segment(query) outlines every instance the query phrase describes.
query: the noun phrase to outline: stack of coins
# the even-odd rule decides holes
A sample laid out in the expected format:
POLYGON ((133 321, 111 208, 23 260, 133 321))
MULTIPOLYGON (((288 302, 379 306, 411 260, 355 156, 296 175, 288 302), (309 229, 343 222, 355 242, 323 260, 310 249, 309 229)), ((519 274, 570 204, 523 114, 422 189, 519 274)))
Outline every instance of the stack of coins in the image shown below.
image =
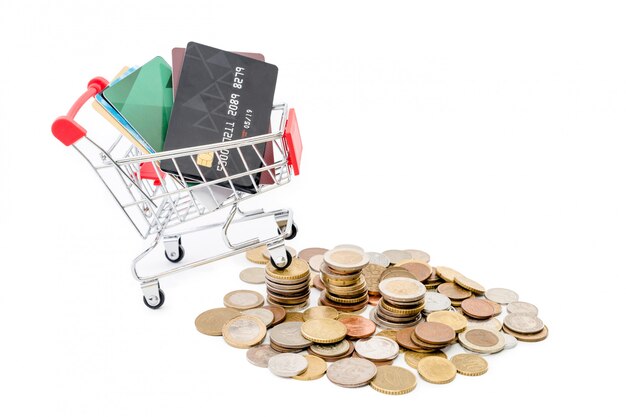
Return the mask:
POLYGON ((449 326, 449 325, 437 322, 422 322, 417 325, 411 335, 412 342, 419 347, 423 349, 427 349, 440 350, 457 341, 456 330, 449 326))
POLYGON ((265 274, 265 279, 267 294, 267 301, 269 304, 282 306, 287 310, 298 310, 307 307, 309 303, 310 289, 310 270, 306 261, 295 257, 289 267, 283 270, 276 269, 271 263, 266 263, 265 274))
POLYGON ((426 293, 426 289, 424 285, 414 278, 400 277, 388 278, 380 282, 379 287, 382 298, 376 307, 370 314, 370 319, 383 328, 393 328, 397 329, 414 326, 422 319, 421 312, 424 308, 425 304, 424 297, 426 293))
POLYGON ((364 311, 368 304, 368 287, 365 279, 361 272, 368 263, 369 259, 365 253, 354 248, 342 246, 331 250, 324 254, 324 261, 320 266, 320 271, 322 280, 326 289, 320 296, 319 303, 324 306, 333 307, 339 311, 344 312, 360 312, 364 311))
POLYGON ((380 293, 378 289, 378 285, 381 280, 381 275, 391 263, 385 255, 375 252, 367 252, 366 254, 369 258, 369 264, 361 271, 366 281, 369 298, 369 304, 376 305, 380 299, 380 293))
POLYGON ((339 342, 331 344, 313 344, 308 349, 308 353, 319 357, 323 359, 327 362, 334 362, 341 359, 352 356, 354 349, 354 344, 345 339, 339 342))
POLYGON ((543 322, 538 316, 538 310, 533 304, 518 301, 509 303, 506 310, 510 313, 504 319, 503 331, 521 341, 530 342, 536 342, 544 340, 548 335, 548 329, 543 322))

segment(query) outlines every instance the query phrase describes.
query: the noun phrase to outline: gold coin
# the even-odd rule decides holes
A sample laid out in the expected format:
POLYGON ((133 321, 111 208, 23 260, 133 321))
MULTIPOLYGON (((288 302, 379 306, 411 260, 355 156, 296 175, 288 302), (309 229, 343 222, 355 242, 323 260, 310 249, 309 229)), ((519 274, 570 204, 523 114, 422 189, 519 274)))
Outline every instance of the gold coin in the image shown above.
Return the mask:
POLYGON ((292 311, 288 311, 286 314, 284 322, 290 322, 294 321, 299 322, 304 322, 303 314, 302 312, 292 311))
POLYGON ((445 281, 451 283, 455 282, 456 278, 459 277, 464 277, 464 275, 457 271, 451 268, 444 266, 437 266, 436 269, 436 275, 445 281))
POLYGON ((195 319, 195 325, 198 331, 204 334, 214 336, 222 335, 222 329, 225 323, 241 314, 238 310, 230 308, 213 308, 202 313, 195 319))
POLYGON ((332 307, 322 306, 315 306, 317 307, 312 307, 303 312, 303 317, 304 321, 316 319, 329 319, 333 320, 338 319, 339 313, 336 309, 332 307))
POLYGON ((428 382, 436 384, 445 384, 451 382, 455 377, 457 373, 457 370, 454 364, 450 360, 435 356, 430 356, 419 360, 417 367, 418 372, 422 378, 428 382))
POLYGON ((327 291, 326 290, 325 295, 327 299, 336 303, 343 304, 357 304, 366 301, 368 298, 368 294, 366 293, 356 298, 345 298, 337 297, 332 295, 327 291))
POLYGON ((413 368, 417 369, 417 366, 420 360, 429 356, 435 356, 447 359, 447 355, 443 352, 439 350, 430 352, 426 352, 406 351, 404 354, 404 358, 406 363, 413 368))
POLYGON ((345 337, 347 330, 346 326, 342 323, 336 320, 326 319, 315 319, 313 320, 305 321, 302 326, 301 329, 302 336, 307 339, 316 343, 326 344, 338 342, 345 337))
POLYGON ((483 374, 487 372, 488 368, 488 362, 483 358, 479 355, 475 354, 458 354, 451 358, 451 362, 456 366, 458 373, 469 376, 478 376, 483 374))
POLYGON ((464 276, 456 276, 454 282, 458 285, 479 295, 483 295, 485 292, 485 288, 479 283, 464 276))
POLYGON ((430 313, 427 317, 427 322, 435 322, 445 324, 451 327, 458 333, 462 331, 467 327, 468 323, 467 319, 462 315, 456 312, 446 311, 437 311, 430 313))
POLYGON ((379 366, 375 378, 370 382, 370 386, 375 390, 385 394, 394 395, 398 395, 405 394, 412 391, 416 387, 417 379, 413 372, 398 366, 386 365, 388 366, 379 366))
POLYGON ((225 306, 239 310, 245 310, 254 308, 259 307, 263 305, 265 300, 262 295, 257 292, 248 290, 237 290, 229 293, 224 296, 223 302, 225 306))
POLYGON ((327 369, 327 365, 325 361, 317 356, 311 355, 304 355, 308 363, 308 366, 304 373, 291 378, 298 380, 303 380, 303 381, 319 379, 325 374, 327 369))
POLYGON ((225 341, 230 345, 237 348, 249 348, 261 342, 264 338, 266 334, 266 326, 259 318, 252 316, 241 315, 230 320, 223 326, 222 333, 225 341))
POLYGON ((274 267, 271 263, 267 263, 266 268, 266 274, 270 277, 275 279, 286 280, 297 280, 305 277, 310 274, 310 270, 307 262, 299 258, 294 258, 289 266, 283 270, 280 270, 274 267))
POLYGON ((256 264, 266 264, 269 262, 268 261, 263 255, 264 250, 268 247, 266 245, 262 245, 262 246, 246 251, 246 259, 256 264))
POLYGON ((388 330, 383 330, 377 333, 376 332, 376 336, 386 337, 392 340, 397 342, 397 338, 396 335, 398 331, 396 330, 386 329, 388 330))

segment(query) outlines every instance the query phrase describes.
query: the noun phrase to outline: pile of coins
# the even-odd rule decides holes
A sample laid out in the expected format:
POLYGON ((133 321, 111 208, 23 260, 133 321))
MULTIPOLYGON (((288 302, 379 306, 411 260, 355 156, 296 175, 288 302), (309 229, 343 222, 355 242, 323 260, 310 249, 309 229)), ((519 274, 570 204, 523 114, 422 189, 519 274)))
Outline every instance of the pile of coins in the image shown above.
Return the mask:
POLYGON ((265 264, 265 268, 248 268, 239 275, 246 284, 266 283, 268 306, 262 295, 254 291, 240 290, 230 292, 222 299, 225 307, 212 309, 200 314, 196 320, 196 328, 202 333, 214 336, 221 335, 229 346, 248 349, 246 355, 249 363, 266 368, 276 376, 298 380, 314 380, 326 375, 329 381, 339 386, 349 388, 367 385, 379 392, 392 395, 406 394, 417 386, 417 374, 425 381, 435 384, 451 383, 457 375, 478 376, 488 371, 488 364, 483 356, 515 347, 518 341, 537 342, 548 337, 548 330, 532 304, 520 301, 516 292, 502 288, 485 289, 481 284, 446 266, 431 267, 429 254, 415 250, 391 250, 380 253, 367 252, 355 245, 340 245, 331 250, 313 247, 300 251, 286 270, 278 270, 268 263, 268 252, 263 248, 256 248, 245 255, 251 262, 265 264), (319 289, 319 305, 308 309, 311 287, 319 289), (395 365, 400 354, 409 368, 395 365), (369 319, 358 314, 366 310, 371 303, 369 319), (505 305, 508 314, 498 321, 505 305), (449 352, 460 349, 461 353, 448 357, 449 352), (319 270, 319 276, 310 273, 319 270), (377 327, 384 329, 376 333, 377 327))
POLYGON ((332 307, 342 312, 363 312, 368 304, 368 287, 365 278, 361 273, 363 269, 369 262, 369 258, 360 248, 350 247, 337 247, 324 253, 323 262, 320 266, 321 279, 324 285, 325 289, 320 296, 319 301, 320 305, 332 307))
POLYGON ((400 277, 382 279, 378 286, 382 298, 374 309, 370 312, 370 319, 383 328, 402 328, 414 326, 421 320, 421 312, 424 308, 425 304, 424 297, 426 293, 426 289, 424 285, 414 278, 400 277))
POLYGON ((307 262, 298 258, 294 258, 288 268, 280 270, 273 266, 271 262, 267 263, 265 269, 265 279, 267 294, 267 300, 269 304, 281 306, 289 310, 295 309, 296 310, 305 308, 309 305, 310 289, 310 270, 307 262))

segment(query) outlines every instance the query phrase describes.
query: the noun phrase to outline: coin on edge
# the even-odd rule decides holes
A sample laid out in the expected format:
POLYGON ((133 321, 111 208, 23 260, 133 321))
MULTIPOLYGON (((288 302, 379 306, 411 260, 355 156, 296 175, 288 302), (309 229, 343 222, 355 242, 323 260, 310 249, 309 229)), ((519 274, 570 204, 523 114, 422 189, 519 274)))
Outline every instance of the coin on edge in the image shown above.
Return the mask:
POLYGON ((246 356, 248 361, 252 364, 259 367, 267 368, 269 359, 274 356, 280 353, 272 348, 269 344, 263 344, 251 348, 246 352, 246 356))
POLYGON ((207 335, 216 336, 222 335, 222 329, 225 323, 242 314, 238 310, 226 307, 222 308, 216 308, 205 311, 198 316, 195 321, 195 326, 199 332, 207 335))
POLYGON ((457 370, 454 364, 450 360, 435 356, 430 356, 419 360, 417 367, 418 372, 422 378, 428 382, 436 384, 445 384, 450 382, 456 378, 457 370))
POLYGON ((229 293, 224 296, 223 300, 224 306, 240 310, 245 310, 254 308, 259 307, 263 305, 265 300, 262 295, 254 291, 246 290, 237 290, 229 293))
POLYGON ((265 284, 265 272, 264 268, 258 267, 250 267, 245 269, 240 272, 239 277, 242 281, 251 284, 265 284))
POLYGON ((485 289, 482 285, 475 281, 471 279, 464 276, 456 276, 454 282, 458 285, 479 295, 483 295, 485 293, 485 289))
POLYGON ((385 394, 394 395, 401 395, 411 392, 416 387, 417 379, 413 372, 398 366, 389 365, 378 367, 377 373, 373 380, 370 382, 370 386, 375 390, 385 394))
POLYGON ((266 325, 257 317, 242 315, 232 319, 223 326, 222 333, 225 341, 230 345, 237 348, 249 348, 261 342, 266 334, 266 325))
POLYGON ((346 358, 338 361, 329 366, 327 372, 327 378, 332 382, 343 387, 352 388, 363 386, 368 384, 376 375, 377 371, 377 367, 375 364, 368 360, 360 358, 346 358))
POLYGON ((293 353, 281 353, 270 358, 268 362, 268 369, 274 374, 281 377, 290 378, 301 374, 305 372, 308 366, 308 361, 304 356, 293 353))
POLYGON ((327 369, 327 365, 325 361, 317 356, 311 355, 304 355, 304 358, 308 361, 308 366, 304 373, 292 377, 293 379, 306 381, 315 380, 321 378, 325 374, 327 369))
POLYGON ((463 375, 470 376, 477 376, 482 375, 487 372, 488 368, 488 362, 484 358, 477 354, 457 354, 450 359, 457 369, 458 373, 463 375))

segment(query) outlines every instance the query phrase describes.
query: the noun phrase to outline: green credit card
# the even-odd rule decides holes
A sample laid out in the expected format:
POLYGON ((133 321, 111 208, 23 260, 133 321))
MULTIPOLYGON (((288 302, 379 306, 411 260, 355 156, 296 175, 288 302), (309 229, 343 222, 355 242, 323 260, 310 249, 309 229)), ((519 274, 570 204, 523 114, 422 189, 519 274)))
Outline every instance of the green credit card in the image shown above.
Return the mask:
POLYGON ((102 94, 108 102, 156 152, 162 151, 168 127, 173 104, 172 87, 172 71, 170 66, 162 57, 156 57, 147 63, 116 83, 103 90, 102 94))

